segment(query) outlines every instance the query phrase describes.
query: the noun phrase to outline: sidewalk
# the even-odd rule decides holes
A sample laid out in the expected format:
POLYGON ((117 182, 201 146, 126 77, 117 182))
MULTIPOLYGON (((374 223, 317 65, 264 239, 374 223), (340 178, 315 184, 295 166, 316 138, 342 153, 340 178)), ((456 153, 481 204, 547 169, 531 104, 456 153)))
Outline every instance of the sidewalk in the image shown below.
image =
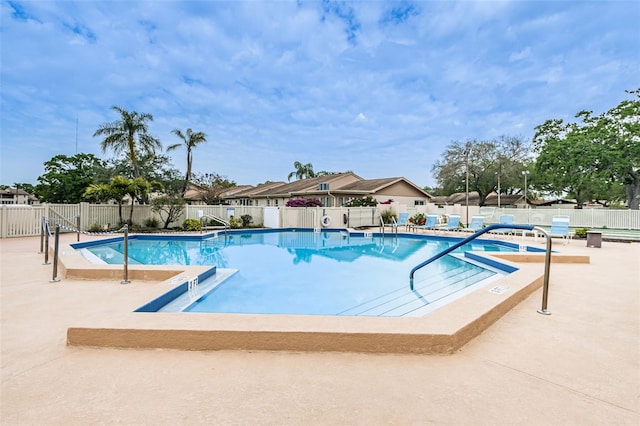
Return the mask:
MULTIPOLYGON (((640 423, 640 244, 603 242, 601 249, 587 248, 584 239, 553 245, 559 252, 591 255, 591 264, 552 264, 548 316, 538 315, 542 290, 536 292, 452 356, 227 351, 197 352, 162 350, 124 350, 66 347, 67 326, 97 316, 108 316, 148 300, 155 292, 152 282, 134 282, 123 287, 118 281, 65 280, 50 284, 51 266, 43 266, 37 238, 0 239, 1 353, 0 425, 58 425, 111 424, 139 425, 218 424, 345 424, 566 425, 636 425, 640 423)), ((70 241, 76 236, 64 235, 70 241)))

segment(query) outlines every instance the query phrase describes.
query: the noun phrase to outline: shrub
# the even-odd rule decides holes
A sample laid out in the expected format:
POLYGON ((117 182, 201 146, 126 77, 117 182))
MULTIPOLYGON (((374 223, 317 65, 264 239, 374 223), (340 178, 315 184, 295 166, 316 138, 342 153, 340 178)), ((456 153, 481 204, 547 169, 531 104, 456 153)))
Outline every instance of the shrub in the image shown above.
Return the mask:
POLYGON ((200 231, 201 229, 201 223, 199 220, 195 219, 187 219, 183 222, 182 229, 186 231, 200 231))
POLYGON ((231 228, 235 229, 242 228, 243 222, 244 221, 240 218, 237 218, 232 216, 232 217, 229 218, 229 224, 231 228))
POLYGON ((147 228, 158 228, 159 224, 159 222, 156 218, 152 217, 153 218, 149 218, 144 221, 144 227, 147 228))
POLYGON ((103 226, 97 223, 93 223, 95 224, 90 225, 87 230, 89 232, 102 232, 106 229, 103 226))
POLYGON ((409 222, 414 224, 417 225, 424 225, 426 222, 426 218, 425 214, 421 213, 418 213, 416 214, 410 218, 409 217, 409 222))
POLYGON ((293 199, 289 199, 285 205, 287 207, 323 207, 322 203, 319 199, 311 198, 297 198, 293 199))
POLYGON ((252 220, 252 216, 247 214, 241 216, 242 224, 243 227, 247 227, 251 224, 252 220))
POLYGON ((392 223, 392 218, 396 220, 397 222, 397 216, 389 209, 382 211, 381 214, 380 214, 383 219, 384 224, 388 224, 392 223))
POLYGON ((587 237, 587 233, 589 230, 589 228, 579 228, 575 230, 574 234, 574 238, 585 238, 587 237))
POLYGON ((346 208, 347 207, 373 207, 377 206, 378 202, 378 201, 374 199, 370 196, 355 198, 345 203, 346 208))

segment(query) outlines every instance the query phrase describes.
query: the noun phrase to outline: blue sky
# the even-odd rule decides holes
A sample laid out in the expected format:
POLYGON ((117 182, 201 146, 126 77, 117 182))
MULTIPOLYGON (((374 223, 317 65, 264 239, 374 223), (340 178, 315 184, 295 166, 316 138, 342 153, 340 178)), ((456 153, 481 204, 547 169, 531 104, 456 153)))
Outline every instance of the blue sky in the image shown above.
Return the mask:
MULTIPOLYGON (((105 159, 113 155, 100 153, 99 139, 92 136, 99 125, 117 119, 113 105, 154 115, 149 131, 166 146, 180 142, 170 131, 175 128, 206 132, 209 141, 195 149, 194 172, 216 172, 240 184, 256 184, 269 180, 286 180, 294 161, 313 164, 315 171, 353 171, 366 179, 403 176, 421 186, 434 184, 431 167, 451 141, 486 140, 505 135, 532 138, 535 126, 551 118, 570 119, 583 108, 602 113, 630 96, 623 91, 640 88, 640 1, 332 2, 110 1, 1 1, 1 183, 36 182, 45 161, 58 154, 93 153, 105 159)), ((174 150, 171 154, 174 167, 185 171, 185 154, 174 150)))

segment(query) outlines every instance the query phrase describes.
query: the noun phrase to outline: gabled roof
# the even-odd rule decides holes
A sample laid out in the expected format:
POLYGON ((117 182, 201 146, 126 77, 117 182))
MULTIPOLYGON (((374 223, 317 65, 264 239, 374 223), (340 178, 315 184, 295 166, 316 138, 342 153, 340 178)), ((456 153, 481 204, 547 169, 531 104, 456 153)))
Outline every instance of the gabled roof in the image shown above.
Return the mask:
POLYGON ((410 181, 403 177, 394 177, 390 178, 386 178, 362 180, 339 188, 340 191, 347 191, 371 193, 375 193, 399 182, 403 182, 411 186, 418 191, 424 194, 425 197, 432 198, 432 196, 421 188, 414 184, 410 181))
MULTIPOLYGON (((433 198, 431 202, 438 204, 444 204, 448 205, 459 204, 464 205, 466 202, 466 193, 455 193, 448 196, 438 196, 433 198)), ((519 194, 513 195, 508 195, 502 194, 500 197, 501 205, 512 205, 523 199, 523 195, 519 194)), ((498 198, 495 192, 488 195, 485 200, 485 206, 497 206, 497 202, 498 198)), ((477 205, 479 200, 478 192, 474 191, 469 192, 469 205, 477 205)))
POLYGON ((282 182, 273 182, 259 185, 255 187, 249 186, 243 190, 230 194, 224 196, 231 198, 242 198, 254 196, 259 196, 266 193, 270 193, 275 190, 283 186, 287 185, 286 183, 281 181, 282 182))
POLYGON ((319 183, 331 183, 344 177, 350 175, 357 179, 361 180, 363 179, 351 172, 347 173, 341 173, 326 175, 318 177, 303 179, 288 183, 282 182, 278 182, 266 184, 231 195, 227 198, 267 197, 265 196, 288 198, 291 194, 300 193, 310 193, 318 190, 319 183))
POLYGON ((31 195, 22 189, 18 188, 19 189, 11 188, 8 188, 0 190, 3 194, 16 195, 28 196, 31 195))
POLYGON ((316 191, 320 183, 330 183, 350 174, 359 180, 363 179, 351 172, 347 173, 340 173, 298 180, 290 183, 281 188, 278 188, 278 193, 282 195, 287 196, 292 193, 316 191))

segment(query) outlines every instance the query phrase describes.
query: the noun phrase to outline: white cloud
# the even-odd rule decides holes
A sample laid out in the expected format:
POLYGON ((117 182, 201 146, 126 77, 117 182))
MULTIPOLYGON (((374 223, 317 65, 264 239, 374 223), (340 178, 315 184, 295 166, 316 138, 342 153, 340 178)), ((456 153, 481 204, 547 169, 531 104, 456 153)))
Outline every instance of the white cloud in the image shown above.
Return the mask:
MULTIPOLYGON (((637 84, 638 44, 632 29, 640 14, 624 2, 418 2, 414 3, 356 2, 334 5, 317 2, 95 2, 86 3, 54 2, 0 3, 2 24, 2 183, 33 182, 42 171, 42 163, 57 153, 73 154, 76 115, 80 121, 79 137, 82 150, 98 153, 98 141, 91 136, 99 124, 113 120, 112 104, 154 114, 151 131, 166 144, 175 142, 169 130, 189 127, 209 134, 209 143, 199 146, 194 165, 197 171, 217 171, 242 184, 284 179, 295 161, 311 162, 318 170, 352 170, 365 177, 405 176, 420 185, 431 184, 430 167, 450 141, 469 138, 491 138, 507 132, 531 137, 534 127, 548 118, 568 117, 585 108, 599 112, 615 106, 637 84)), ((183 169, 184 158, 176 152, 174 164, 183 169)))

